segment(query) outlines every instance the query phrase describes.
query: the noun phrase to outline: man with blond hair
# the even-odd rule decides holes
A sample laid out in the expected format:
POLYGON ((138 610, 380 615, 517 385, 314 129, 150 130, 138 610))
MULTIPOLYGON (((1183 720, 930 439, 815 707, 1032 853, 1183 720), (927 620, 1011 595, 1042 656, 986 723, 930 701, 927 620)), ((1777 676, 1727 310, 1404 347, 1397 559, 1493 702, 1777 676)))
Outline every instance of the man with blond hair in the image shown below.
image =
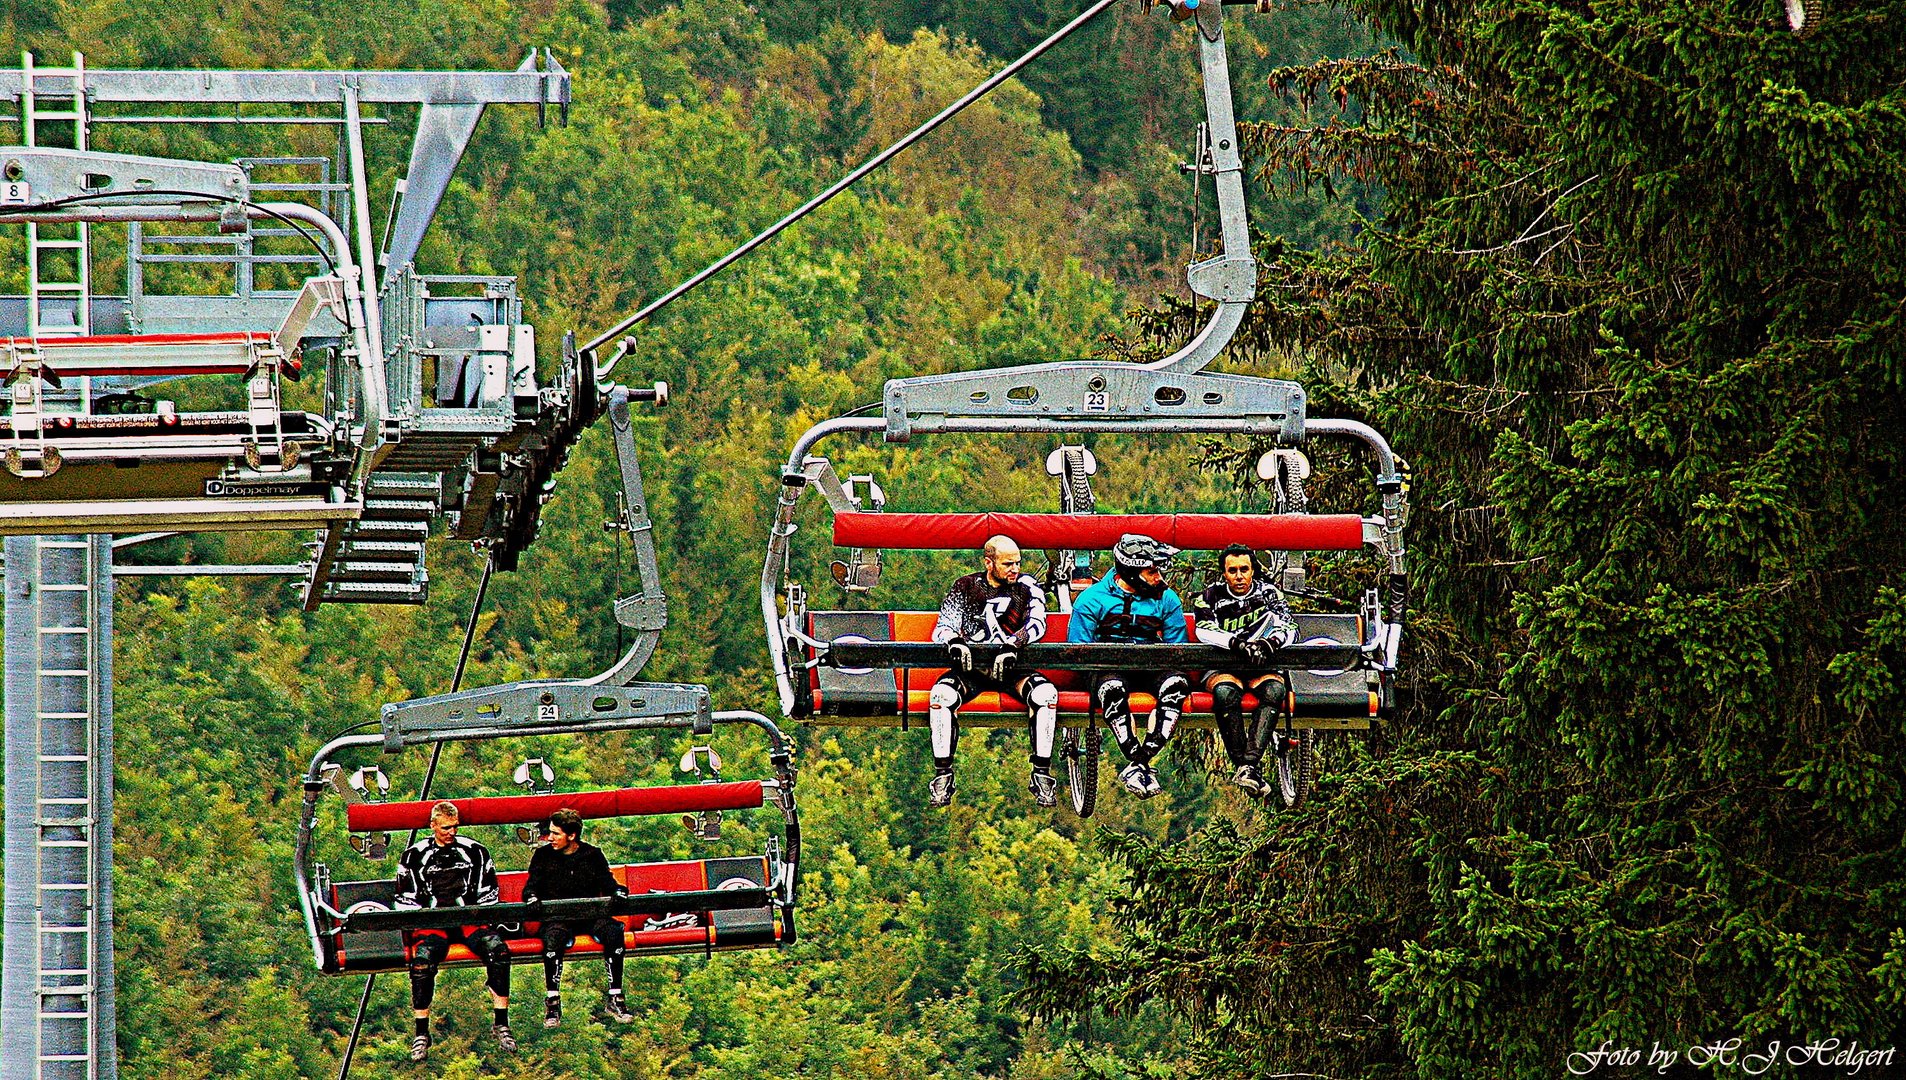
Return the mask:
MULTIPOLYGON (((497 904, 500 896, 495 864, 484 845, 458 834, 460 814, 455 804, 444 800, 431 807, 430 834, 405 849, 398 859, 394 905, 397 909, 436 909, 497 904)), ((472 918, 473 925, 414 931, 410 974, 415 1031, 410 1052, 411 1061, 424 1061, 430 1047, 429 1018, 438 967, 453 944, 462 943, 484 963, 493 1004, 493 1032, 501 1049, 512 1052, 517 1046, 507 1021, 511 963, 509 948, 496 928, 472 918)))
POLYGON ((1029 789, 1039 806, 1055 806, 1057 785, 1051 771, 1051 756, 1057 720, 1058 690, 1043 674, 1018 665, 1018 650, 1041 639, 1046 628, 1045 594, 1036 579, 1019 571, 1023 555, 1013 539, 998 534, 984 542, 981 571, 956 579, 943 601, 931 639, 946 648, 953 666, 932 688, 929 695, 929 723, 935 772, 928 789, 930 806, 948 806, 954 793, 954 754, 958 736, 957 713, 962 704, 987 691, 1016 696, 1028 709, 1032 745, 1029 789), (985 669, 975 667, 974 645, 1005 645, 985 669))

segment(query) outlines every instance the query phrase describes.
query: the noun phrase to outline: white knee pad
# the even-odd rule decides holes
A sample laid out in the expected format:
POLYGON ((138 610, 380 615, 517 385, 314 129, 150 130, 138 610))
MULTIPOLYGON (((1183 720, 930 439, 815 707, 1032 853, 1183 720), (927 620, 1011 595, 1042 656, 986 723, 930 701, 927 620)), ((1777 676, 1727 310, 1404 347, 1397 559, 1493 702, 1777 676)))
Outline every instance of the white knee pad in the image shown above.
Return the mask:
POLYGON ((957 709, 962 700, 958 690, 953 686, 943 683, 935 683, 929 693, 929 707, 949 711, 957 709))
POLYGON ((1055 707, 1059 700, 1059 690, 1053 683, 1042 681, 1031 688, 1028 692, 1027 703, 1036 709, 1055 707))
POLYGON ((1161 680, 1157 696, 1158 702, 1172 708, 1182 704, 1190 690, 1190 682, 1183 675, 1172 674, 1161 680))

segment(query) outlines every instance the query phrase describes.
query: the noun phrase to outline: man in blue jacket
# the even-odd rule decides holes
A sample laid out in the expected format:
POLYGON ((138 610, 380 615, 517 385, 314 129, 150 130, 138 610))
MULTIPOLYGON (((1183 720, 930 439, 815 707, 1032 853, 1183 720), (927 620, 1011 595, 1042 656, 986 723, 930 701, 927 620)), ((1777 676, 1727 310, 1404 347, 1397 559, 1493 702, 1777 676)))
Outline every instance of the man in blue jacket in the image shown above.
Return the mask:
MULTIPOLYGON (((1184 609, 1178 595, 1165 584, 1162 571, 1179 551, 1148 536, 1126 533, 1113 549, 1114 571, 1075 599, 1068 629, 1070 643, 1111 642, 1137 644, 1184 643, 1188 640, 1184 609)), ((1143 799, 1155 796, 1161 789, 1151 763, 1171 737, 1190 689, 1188 678, 1175 671, 1102 674, 1095 687, 1097 702, 1128 764, 1118 775, 1125 787, 1143 799), (1141 728, 1130 715, 1129 694, 1134 690, 1150 690, 1158 702, 1141 728)))

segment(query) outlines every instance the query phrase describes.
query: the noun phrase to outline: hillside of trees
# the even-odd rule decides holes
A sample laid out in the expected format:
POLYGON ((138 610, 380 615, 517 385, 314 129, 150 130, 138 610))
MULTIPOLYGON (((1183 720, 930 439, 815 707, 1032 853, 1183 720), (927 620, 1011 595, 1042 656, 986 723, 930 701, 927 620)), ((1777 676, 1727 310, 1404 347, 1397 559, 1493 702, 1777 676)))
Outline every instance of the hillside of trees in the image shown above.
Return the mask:
MULTIPOLYGON (((1384 431, 1413 464, 1412 605, 1402 716, 1373 735, 1329 741, 1318 795, 1303 812, 1270 812, 1216 781, 1209 737, 1184 735, 1166 758, 1167 796, 1141 805, 1109 791, 1092 823, 1029 805, 1022 731, 963 738, 959 802, 927 812, 925 733, 800 729, 805 855, 803 941, 785 952, 631 963, 635 1025, 589 1022, 599 968, 570 965, 571 1020, 547 1035, 533 1023, 541 972, 517 969, 518 1055, 494 1050, 478 972, 444 976, 434 1056, 422 1072, 402 1059, 409 1004, 403 978, 380 977, 354 1076, 565 1077, 1552 1077, 1597 1045, 1901 1041, 1906 1002, 1898 674, 1906 672, 1900 467, 1906 63, 1902 0, 1831 0, 1818 35, 1794 38, 1775 4, 1701 0, 1660 8, 1530 0, 1432 6, 1365 0, 1229 19, 1262 274, 1261 298, 1223 367, 1304 380, 1316 415, 1361 417, 1384 431)), ((1181 277, 1196 240, 1186 159, 1199 105, 1189 31, 1129 6, 870 180, 651 323, 617 378, 672 383, 676 402, 638 421, 672 619, 646 678, 709 683, 722 707, 773 709, 754 591, 781 456, 811 422, 875 400, 884 378, 1083 355, 1146 355, 1184 340, 1199 321, 1181 277)), ((1050 0, 1014 7, 894 0, 836 7, 645 0, 19 0, 0 13, 0 48, 105 67, 515 67, 527 46, 548 44, 576 78, 570 125, 540 130, 525 110, 491 109, 417 261, 425 272, 518 274, 546 354, 565 329, 598 329, 706 264, 971 86, 1073 13, 1050 0)), ((362 983, 313 973, 290 889, 297 777, 315 746, 391 701, 447 690, 481 567, 467 549, 439 542, 427 608, 301 611, 279 583, 121 584, 117 608, 117 897, 121 1073, 129 1078, 333 1076, 362 983)), ((615 469, 601 431, 574 455, 523 568, 491 583, 465 685, 596 673, 620 651, 610 607, 630 582, 609 518, 615 469)), ((927 451, 831 443, 842 471, 877 472, 896 510, 1051 506, 1044 445, 943 437, 927 451)), ((671 782, 684 742, 626 736, 453 746, 432 792, 499 794, 524 754, 550 758, 564 788, 671 782)), ((1262 505, 1233 475, 1240 446, 1102 438, 1100 507, 1129 511, 1262 505)), ((231 533, 147 544, 139 561, 296 561, 300 537, 231 533)), ((255 151, 239 134, 177 124, 109 148, 219 160, 255 151)), ((674 821, 601 823, 589 839, 633 859, 699 853, 674 821)), ((966 559, 893 558, 883 601, 927 608, 966 559)), ((1360 510, 1368 463, 1321 453, 1319 496, 1360 510)), ((404 157, 407 117, 369 132, 381 199, 404 157)), ((343 877, 389 873, 345 851, 329 817, 325 856, 343 877)), ((399 792, 422 782, 422 754, 381 761, 399 792)), ((723 745, 731 773, 759 774, 759 747, 723 745)), ((757 845, 764 825, 729 816, 727 848, 757 845)), ((507 869, 528 859, 503 829, 486 831, 507 869)), ((18 230, 4 231, 0 267, 18 277, 18 230)))

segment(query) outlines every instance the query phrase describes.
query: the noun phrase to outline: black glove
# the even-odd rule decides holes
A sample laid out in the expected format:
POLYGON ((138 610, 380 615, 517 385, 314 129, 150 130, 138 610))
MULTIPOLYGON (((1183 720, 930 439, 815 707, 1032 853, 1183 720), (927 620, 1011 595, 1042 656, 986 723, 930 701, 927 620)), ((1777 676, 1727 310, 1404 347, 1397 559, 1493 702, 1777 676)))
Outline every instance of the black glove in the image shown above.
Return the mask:
POLYGON ((1271 642, 1261 639, 1249 639, 1244 644, 1242 650, 1247 661, 1256 665, 1265 665, 1269 663, 1275 648, 1271 642))
POLYGON ((991 669, 992 676, 995 681, 1004 682, 1007 676, 1018 660, 1018 654, 1015 649, 1007 648, 1000 651, 994 658, 991 669))
POLYGON ((946 643, 946 649, 956 668, 961 671, 969 673, 973 671, 973 656, 970 644, 963 638, 957 637, 946 643))

